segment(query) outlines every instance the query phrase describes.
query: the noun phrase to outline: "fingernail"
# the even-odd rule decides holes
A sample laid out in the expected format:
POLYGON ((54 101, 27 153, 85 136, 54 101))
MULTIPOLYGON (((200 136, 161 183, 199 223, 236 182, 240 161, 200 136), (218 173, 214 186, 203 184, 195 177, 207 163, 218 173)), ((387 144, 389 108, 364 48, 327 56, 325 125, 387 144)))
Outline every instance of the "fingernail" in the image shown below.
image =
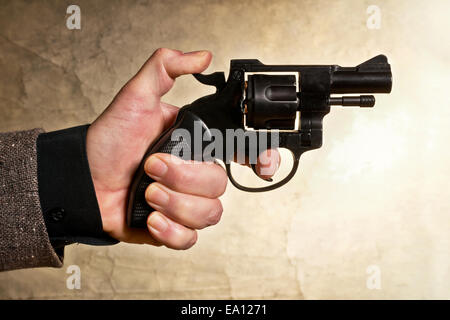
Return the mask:
POLYGON ((147 201, 158 206, 165 206, 169 201, 169 197, 168 193, 161 188, 156 185, 154 183, 149 186, 147 190, 146 197, 147 201))
POLYGON ((275 174, 279 167, 279 163, 278 161, 276 162, 271 161, 268 165, 260 165, 260 172, 259 173, 264 176, 272 176, 275 174))
POLYGON ((157 213, 152 213, 149 218, 148 220, 148 224, 150 228, 151 229, 158 232, 163 232, 167 229, 169 225, 167 221, 161 214, 157 213))
POLYGON ((277 167, 277 165, 275 165, 271 163, 271 164, 267 169, 267 170, 266 174, 270 176, 273 176, 275 174, 277 167))
POLYGON ((150 176, 157 177, 157 178, 161 177, 167 172, 168 168, 164 161, 163 161, 159 158, 156 156, 150 156, 148 160, 146 161, 145 166, 145 170, 150 176))
POLYGON ((186 55, 199 55, 204 56, 209 53, 207 52, 209 51, 201 50, 196 50, 198 51, 194 51, 183 53, 186 55))

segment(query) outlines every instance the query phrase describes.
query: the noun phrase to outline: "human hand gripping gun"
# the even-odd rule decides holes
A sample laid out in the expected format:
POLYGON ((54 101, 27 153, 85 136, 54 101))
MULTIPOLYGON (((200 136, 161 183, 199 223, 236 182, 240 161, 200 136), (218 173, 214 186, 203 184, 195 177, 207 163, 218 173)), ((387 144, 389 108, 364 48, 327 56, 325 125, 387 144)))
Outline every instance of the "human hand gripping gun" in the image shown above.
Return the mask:
POLYGON ((392 76, 390 66, 385 55, 379 55, 355 67, 341 67, 337 65, 266 65, 257 60, 231 60, 230 72, 226 82, 224 72, 216 72, 209 75, 197 74, 193 76, 203 84, 217 87, 215 93, 198 99, 192 103, 181 108, 173 126, 165 131, 147 150, 135 174, 130 191, 127 214, 127 223, 130 227, 145 228, 148 215, 154 210, 145 201, 145 190, 153 181, 144 171, 145 160, 153 153, 170 153, 185 159, 207 161, 218 159, 224 162, 230 182, 238 189, 251 192, 269 191, 285 184, 294 176, 299 164, 300 156, 307 151, 320 148, 322 144, 322 120, 332 106, 348 106, 373 107, 375 103, 374 95, 342 96, 330 96, 336 94, 390 93, 392 85, 392 76), (293 157, 293 166, 289 174, 280 181, 267 186, 255 188, 241 185, 232 176, 230 162, 240 157, 247 160, 256 174, 255 166, 257 155, 273 146, 290 150, 293 157), (243 144, 236 140, 240 136, 229 132, 242 132, 244 137, 243 144))

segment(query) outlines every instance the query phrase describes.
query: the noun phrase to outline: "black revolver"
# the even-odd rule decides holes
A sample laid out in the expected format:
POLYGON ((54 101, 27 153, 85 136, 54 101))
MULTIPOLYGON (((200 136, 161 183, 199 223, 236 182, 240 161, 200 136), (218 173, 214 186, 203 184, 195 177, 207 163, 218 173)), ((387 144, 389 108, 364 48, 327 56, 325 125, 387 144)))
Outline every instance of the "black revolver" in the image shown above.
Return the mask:
POLYGON ((216 72, 209 75, 195 74, 194 77, 203 84, 217 87, 215 93, 198 99, 192 103, 181 108, 173 126, 165 131, 147 150, 135 175, 130 189, 127 216, 127 224, 131 227, 146 227, 147 216, 154 210, 145 201, 145 190, 153 180, 144 173, 144 161, 153 153, 170 153, 184 159, 207 161, 218 159, 224 162, 230 182, 239 189, 252 192, 268 191, 281 186, 289 181, 294 175, 298 167, 300 156, 307 151, 320 148, 322 144, 322 121, 332 105, 347 106, 373 107, 375 103, 374 95, 342 96, 330 96, 335 94, 390 93, 392 86, 392 72, 386 56, 379 55, 355 67, 341 67, 337 65, 266 65, 257 60, 231 60, 230 72, 226 82, 224 72, 216 72), (236 160, 236 156, 249 162, 254 171, 257 156, 264 150, 276 147, 285 148, 291 151, 293 158, 293 167, 289 174, 283 179, 268 186, 253 188, 243 186, 234 179, 231 172, 230 161, 236 160))

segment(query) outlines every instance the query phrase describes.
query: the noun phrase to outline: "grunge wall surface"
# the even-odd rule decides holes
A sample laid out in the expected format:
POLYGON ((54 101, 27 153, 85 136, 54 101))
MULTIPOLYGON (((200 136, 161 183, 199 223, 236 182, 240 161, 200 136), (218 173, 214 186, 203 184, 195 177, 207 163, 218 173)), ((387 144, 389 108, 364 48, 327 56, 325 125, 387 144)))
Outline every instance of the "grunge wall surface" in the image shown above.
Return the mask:
MULTIPOLYGON (((450 147, 450 103, 448 94, 450 67, 448 1, 199 1, 16 1, 0 0, 0 131, 6 131, 38 127, 53 130, 90 122, 101 113, 121 87, 139 68, 157 47, 168 47, 188 51, 208 48, 215 56, 207 72, 227 70, 231 58, 257 58, 267 64, 336 64, 354 66, 380 53, 387 54, 393 69, 394 81, 392 94, 378 97, 375 109, 334 109, 324 120, 324 147, 302 156, 299 172, 287 186, 269 193, 251 194, 240 192, 230 185, 223 198, 224 212, 221 224, 200 232, 198 244, 192 250, 177 252, 162 248, 124 244, 108 247, 71 246, 66 248, 65 266, 61 269, 47 268, 0 273, 0 298, 46 299, 133 298, 206 298, 367 299, 414 299, 450 298, 450 147), (71 3, 81 7, 81 30, 68 30, 66 9, 71 3), (68 265, 79 265, 81 272, 81 290, 69 290, 66 286, 68 265), (381 11, 380 29, 367 28, 367 7, 377 5, 381 11), (374 274, 381 280, 379 289, 370 285, 374 274)), ((193 77, 184 76, 164 100, 181 106, 212 91, 195 81, 193 77)), ((253 181, 251 170, 239 170, 243 181, 253 181)))

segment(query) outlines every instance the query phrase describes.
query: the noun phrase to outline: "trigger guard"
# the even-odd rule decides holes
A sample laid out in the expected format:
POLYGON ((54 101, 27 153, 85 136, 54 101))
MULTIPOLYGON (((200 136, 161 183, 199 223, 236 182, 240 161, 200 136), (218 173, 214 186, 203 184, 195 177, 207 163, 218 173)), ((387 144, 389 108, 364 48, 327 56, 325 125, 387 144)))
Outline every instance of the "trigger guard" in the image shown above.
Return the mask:
MULTIPOLYGON (((298 168, 299 163, 299 159, 298 159, 293 155, 294 162, 291 170, 287 176, 280 181, 268 186, 262 187, 246 187, 238 183, 234 178, 231 171, 231 167, 230 163, 225 163, 225 164, 227 175, 230 181, 237 189, 248 192, 263 192, 270 191, 282 186, 291 180, 292 178, 295 174, 298 168)), ((253 169, 253 165, 252 164, 252 168, 256 175, 256 169, 253 169)))

